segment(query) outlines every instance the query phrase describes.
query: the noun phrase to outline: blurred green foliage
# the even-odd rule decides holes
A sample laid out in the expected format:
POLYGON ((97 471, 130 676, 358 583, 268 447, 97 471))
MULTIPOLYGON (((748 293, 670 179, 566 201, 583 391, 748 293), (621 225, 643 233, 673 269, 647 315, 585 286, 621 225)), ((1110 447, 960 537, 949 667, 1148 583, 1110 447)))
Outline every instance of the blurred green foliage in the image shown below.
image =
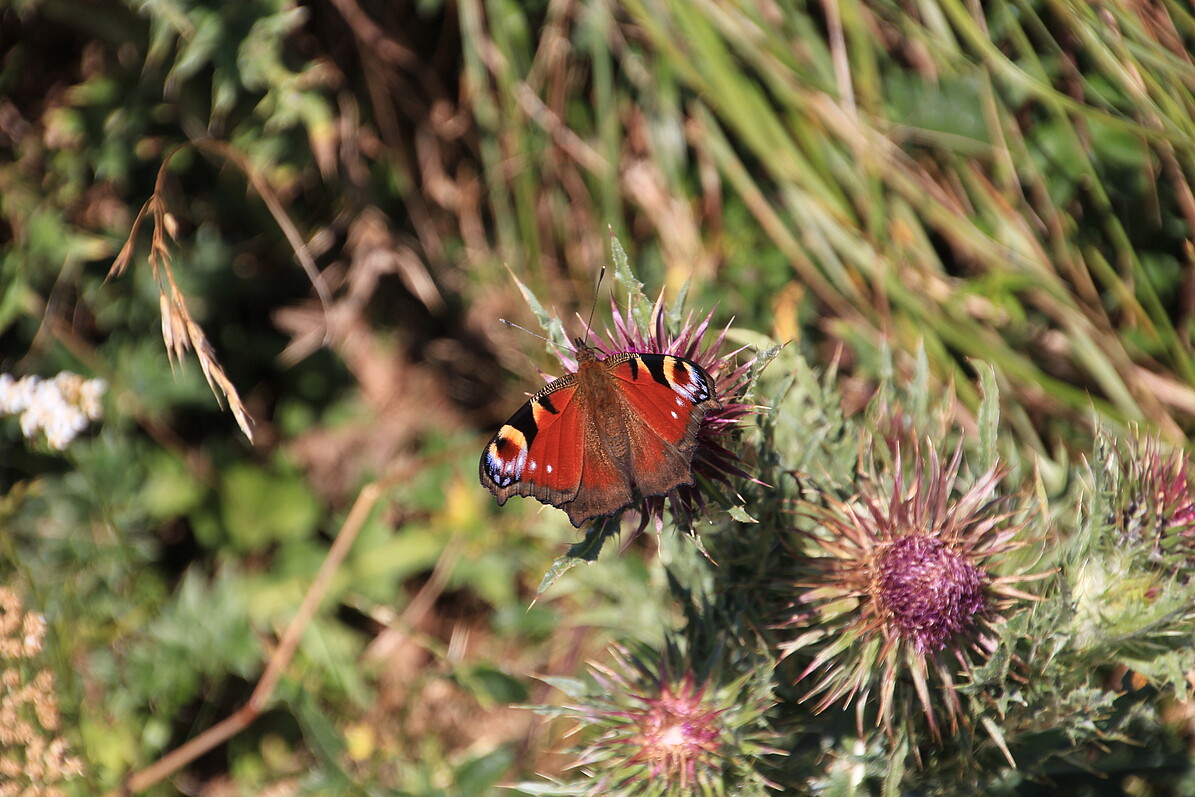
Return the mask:
MULTIPOLYGON (((537 676, 573 677, 613 639, 657 646, 683 622, 675 585, 685 571, 742 601, 757 593, 770 531, 790 526, 795 473, 845 495, 852 490, 860 410, 896 396, 934 439, 978 429, 972 463, 1009 462, 1011 479, 1049 498, 1060 535, 1098 535, 1099 508, 1084 508, 1104 454, 1088 473, 1070 464, 1093 451, 1094 418, 1114 436, 1135 422, 1183 445, 1195 419, 1191 227, 1195 226, 1192 45, 1195 17, 1179 2, 709 3, 299 2, 0 0, 0 373, 51 375, 67 369, 108 380, 104 420, 62 454, 23 437, 16 418, 0 418, 0 581, 19 587, 48 621, 68 735, 90 768, 75 793, 96 794, 234 712, 247 698, 363 485, 405 462, 421 464, 368 518, 263 717, 155 792, 282 788, 309 793, 479 794, 536 773, 560 776, 563 727, 509 706, 557 699, 537 676), (514 502, 498 512, 474 481, 479 442, 536 384, 528 340, 496 319, 532 319, 511 272, 575 335, 615 233, 646 284, 736 323, 736 341, 793 341, 755 398, 772 407, 744 437, 745 456, 770 488, 743 486, 753 524, 723 522, 708 535, 717 574, 669 532, 570 571, 528 609, 542 574, 576 536, 559 513, 514 502), (163 236, 187 304, 256 423, 250 447, 212 394, 194 355, 172 367, 161 340, 160 285, 146 264, 151 235, 163 236), (142 230, 123 276, 107 275, 144 203, 159 190, 176 229, 142 230), (323 296, 299 263, 307 257, 320 269, 323 296)), ((1118 661, 1171 686, 1186 659, 1136 628, 1125 646, 1094 652, 1074 646, 1063 675, 1092 667, 1091 681, 1053 679, 1022 703, 1052 717, 1091 712, 1091 734, 1041 725, 1009 708, 1011 746, 1031 758, 1037 736, 1080 742, 1165 737, 1152 764, 1122 747, 1102 763, 1147 773, 1181 746, 1148 698, 1115 703, 1098 678, 1118 661)), ((844 729, 793 747, 827 753, 825 769, 800 774, 809 789, 844 794, 900 781, 903 765, 873 737, 852 749, 844 729)), ((1020 614, 1006 634, 1019 652, 1037 638, 1079 640, 1091 616, 1046 629, 1020 614)), ((1121 580, 1124 561, 1081 573, 1074 557, 1055 563, 1077 585, 1121 580)), ((1007 791, 1030 786, 1004 771, 1007 791)))

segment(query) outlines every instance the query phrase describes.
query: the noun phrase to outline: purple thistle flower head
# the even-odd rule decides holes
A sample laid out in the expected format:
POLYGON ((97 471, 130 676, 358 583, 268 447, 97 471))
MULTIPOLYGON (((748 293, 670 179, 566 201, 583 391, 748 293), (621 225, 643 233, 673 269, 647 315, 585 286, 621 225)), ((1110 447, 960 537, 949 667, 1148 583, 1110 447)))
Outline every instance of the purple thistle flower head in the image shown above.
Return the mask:
POLYGON ((715 761, 721 745, 722 728, 719 718, 725 709, 710 707, 704 700, 704 688, 698 685, 691 671, 686 673, 678 684, 663 683, 657 696, 640 698, 643 704, 641 712, 627 714, 628 728, 631 732, 623 742, 631 752, 630 763, 642 762, 648 765, 651 779, 663 778, 684 788, 697 783, 697 765, 707 766, 715 761))
POLYGON ((986 606, 985 590, 987 575, 971 560, 952 548, 943 540, 926 534, 914 533, 896 539, 878 549, 872 563, 872 579, 869 591, 878 611, 897 632, 910 641, 919 653, 943 649, 956 634, 969 628, 986 606))
POLYGON ((770 784, 754 766, 759 756, 779 753, 765 743, 772 737, 763 719, 772 702, 767 674, 753 673, 726 683, 718 668, 700 675, 679 649, 669 644, 662 656, 645 648, 637 657, 621 647, 613 648, 613 666, 591 665, 598 692, 580 698, 580 705, 568 711, 599 734, 585 747, 575 766, 591 777, 584 793, 590 795, 691 795, 762 794, 770 784))
POLYGON ((1189 544, 1195 541, 1195 501, 1185 456, 1180 451, 1167 455, 1163 453, 1160 440, 1156 437, 1134 437, 1125 450, 1117 450, 1121 487, 1113 520, 1124 542, 1142 540, 1160 550, 1177 537, 1189 544))
POLYGON ((879 700, 877 721, 890 733, 919 704, 933 738, 941 739, 941 720, 946 719, 952 731, 967 720, 955 679, 995 651, 995 628, 1017 602, 1035 599, 1013 584, 1041 577, 1017 572, 1001 576, 1000 567, 1010 554, 1028 543, 1018 538, 1024 527, 1007 500, 993 497, 1002 475, 995 466, 974 480, 967 490, 956 489, 962 460, 961 444, 947 464, 933 450, 914 445, 907 470, 899 446, 895 451, 889 492, 863 494, 849 503, 831 499, 828 506, 809 511, 820 528, 797 539, 812 577, 789 585, 798 608, 779 627, 801 632, 780 650, 787 656, 822 640, 833 640, 818 651, 799 677, 815 679, 806 699, 816 698, 819 711, 832 705, 856 703, 861 733, 867 700, 875 695, 879 700), (908 679, 913 687, 911 693, 900 686, 908 679))

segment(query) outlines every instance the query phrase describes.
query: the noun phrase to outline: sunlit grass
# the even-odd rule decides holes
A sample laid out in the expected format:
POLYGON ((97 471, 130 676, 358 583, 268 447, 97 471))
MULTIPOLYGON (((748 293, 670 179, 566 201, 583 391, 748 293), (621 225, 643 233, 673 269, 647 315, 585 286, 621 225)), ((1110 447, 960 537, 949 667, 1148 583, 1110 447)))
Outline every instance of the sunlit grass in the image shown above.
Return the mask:
MULTIPOLYGON (((631 2, 558 20, 549 6, 546 34, 533 52, 527 40, 498 33, 507 26, 502 4, 486 5, 490 26, 465 25, 467 48, 497 51, 470 72, 479 112, 501 108, 497 140, 510 157, 488 167, 493 198, 508 197, 516 207, 493 207, 499 241, 515 246, 531 262, 554 249, 575 274, 588 267, 573 230, 541 225, 528 237, 521 202, 604 220, 619 204, 632 217, 646 264, 657 263, 674 286, 689 275, 734 274, 744 263, 785 261, 782 278, 804 286, 806 328, 849 344, 864 376, 874 376, 882 345, 909 352, 924 344, 937 380, 957 384, 965 407, 977 406, 972 357, 994 364, 1023 444, 1041 450, 1085 427, 1092 408, 1115 420, 1148 422, 1181 441, 1195 418, 1189 338, 1191 253, 1184 243, 1195 219, 1190 183, 1195 166, 1192 114, 1195 70, 1186 52, 1193 16, 1177 4, 988 3, 981 6, 947 0, 902 7, 882 3, 734 4, 692 1, 666 4, 631 2), (726 229, 727 206, 749 209, 755 233, 726 229), (617 156, 623 176, 617 201, 611 198, 609 161, 617 156), (527 196, 524 176, 533 170, 542 177, 527 196), (592 45, 599 21, 609 51, 592 45), (621 68, 611 80, 607 51, 621 68), (542 152, 534 164, 513 155, 542 152)), ((767 322, 771 307, 757 285, 736 282, 723 300, 735 312, 767 322)))

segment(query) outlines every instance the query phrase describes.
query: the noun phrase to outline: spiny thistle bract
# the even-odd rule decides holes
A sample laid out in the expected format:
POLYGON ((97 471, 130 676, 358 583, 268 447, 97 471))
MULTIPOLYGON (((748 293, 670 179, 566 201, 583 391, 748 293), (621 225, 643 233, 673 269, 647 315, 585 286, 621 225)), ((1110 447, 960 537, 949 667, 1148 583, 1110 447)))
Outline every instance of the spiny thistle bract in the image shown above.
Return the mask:
POLYGON ((1179 452, 1164 454, 1160 440, 1155 437, 1142 438, 1134 435, 1126 444, 1115 446, 1107 466, 1117 469, 1116 480, 1118 486, 1112 520, 1123 544, 1141 543, 1150 544, 1158 555, 1184 541, 1189 546, 1195 534, 1195 499, 1189 478, 1186 458, 1179 452))
MULTIPOLYGON (((1179 452, 1165 454, 1158 438, 1131 436, 1125 441, 1100 435, 1089 471, 1092 483, 1079 532, 1069 541, 1061 569, 1070 587, 1075 645, 1085 650, 1135 646, 1148 639, 1169 647, 1166 638, 1174 635, 1173 621, 1178 618, 1195 618, 1195 611, 1191 610, 1193 545, 1195 533, 1195 506, 1185 456, 1179 452)), ((1133 668, 1156 679, 1163 670, 1150 664, 1147 656, 1135 655, 1133 668)))
POLYGON ((907 473, 900 449, 896 449, 889 492, 865 492, 850 503, 829 499, 827 507, 808 510, 818 529, 795 538, 796 547, 811 571, 810 579, 791 583, 793 612, 779 626, 798 635, 780 646, 785 657, 816 644, 816 654, 798 678, 814 680, 804 699, 817 699, 816 710, 855 702, 860 734, 868 701, 878 698, 877 722, 892 737, 912 719, 918 704, 934 741, 942 741, 943 720, 951 732, 968 723, 957 679, 994 652, 994 626, 1003 621, 1018 602, 1035 599, 1013 585, 1036 577, 1020 573, 999 575, 999 566, 1008 554, 1028 544, 1019 538, 1024 527, 1009 501, 993 496, 1003 475, 993 466, 956 497, 962 454, 961 444, 945 466, 936 451, 913 448, 907 473))
POLYGON ((636 655, 621 647, 612 650, 613 666, 591 665, 597 690, 572 695, 579 703, 563 712, 598 734, 581 752, 575 766, 589 777, 568 793, 596 795, 765 795, 771 783, 757 770, 763 757, 778 753, 767 745, 772 736, 764 716, 772 704, 768 666, 751 667, 730 681, 722 678, 725 650, 716 653, 706 674, 696 672, 692 661, 686 661, 674 645, 666 645, 663 654, 645 650, 636 655))

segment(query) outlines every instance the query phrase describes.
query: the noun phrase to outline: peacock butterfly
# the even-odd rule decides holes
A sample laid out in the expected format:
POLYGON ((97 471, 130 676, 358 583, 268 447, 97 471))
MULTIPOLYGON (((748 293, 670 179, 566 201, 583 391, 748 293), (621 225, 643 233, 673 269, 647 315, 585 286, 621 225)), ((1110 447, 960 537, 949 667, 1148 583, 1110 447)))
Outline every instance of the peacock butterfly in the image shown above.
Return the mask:
POLYGON ((623 352, 600 359, 595 349, 576 339, 578 370, 552 382, 536 393, 496 432, 480 458, 480 479, 502 505, 512 495, 530 496, 564 510, 575 527, 592 517, 610 515, 642 496, 664 495, 680 485, 692 484, 691 458, 697 446, 697 432, 707 411, 721 407, 712 378, 695 362, 668 354, 623 352))

